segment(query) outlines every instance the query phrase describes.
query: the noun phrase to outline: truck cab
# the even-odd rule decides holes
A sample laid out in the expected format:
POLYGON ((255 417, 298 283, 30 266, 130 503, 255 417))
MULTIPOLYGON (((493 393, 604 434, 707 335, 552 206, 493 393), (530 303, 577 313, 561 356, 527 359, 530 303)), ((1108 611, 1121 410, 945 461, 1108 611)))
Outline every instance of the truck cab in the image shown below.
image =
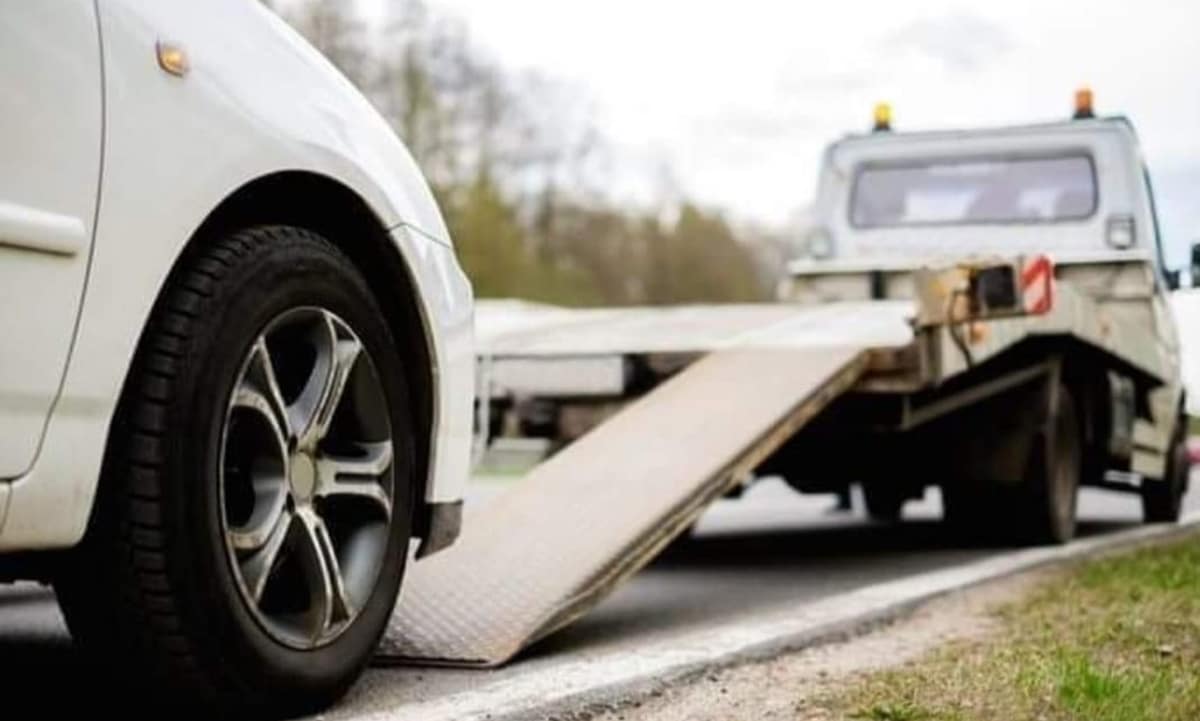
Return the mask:
MULTIPOLYGON (((870 134, 851 136, 831 144, 824 155, 814 213, 819 225, 806 236, 806 253, 816 268, 839 263, 892 265, 977 254, 1052 253, 1060 263, 1104 257, 1148 257, 1160 262, 1161 254, 1152 193, 1134 128, 1125 117, 1099 118, 1089 116, 1065 122, 982 130, 897 133, 884 124, 870 134)), ((793 268, 802 273, 806 268, 802 261, 793 268)))

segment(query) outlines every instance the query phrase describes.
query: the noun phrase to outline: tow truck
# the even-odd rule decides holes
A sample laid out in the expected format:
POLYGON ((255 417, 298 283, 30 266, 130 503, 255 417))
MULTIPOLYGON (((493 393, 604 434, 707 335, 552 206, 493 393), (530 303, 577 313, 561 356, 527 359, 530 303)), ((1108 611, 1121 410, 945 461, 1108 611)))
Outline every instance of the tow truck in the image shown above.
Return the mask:
POLYGON ((1177 521, 1188 473, 1178 335, 1166 294, 1179 280, 1164 264, 1151 184, 1130 120, 1093 114, 1091 91, 1080 91, 1071 120, 1018 127, 959 131, 895 132, 889 106, 877 107, 872 131, 834 141, 823 156, 812 228, 772 303, 668 308, 569 309, 520 304, 480 309, 479 429, 544 437, 558 450, 497 500, 472 515, 457 546, 415 564, 381 654, 398 661, 475 666, 494 666, 579 616, 689 527, 707 505, 758 478, 778 474, 799 492, 831 492, 859 483, 872 517, 897 521, 907 500, 939 487, 948 525, 959 531, 1033 543, 1064 543, 1074 536, 1078 488, 1093 485, 1139 496, 1147 522, 1177 521))

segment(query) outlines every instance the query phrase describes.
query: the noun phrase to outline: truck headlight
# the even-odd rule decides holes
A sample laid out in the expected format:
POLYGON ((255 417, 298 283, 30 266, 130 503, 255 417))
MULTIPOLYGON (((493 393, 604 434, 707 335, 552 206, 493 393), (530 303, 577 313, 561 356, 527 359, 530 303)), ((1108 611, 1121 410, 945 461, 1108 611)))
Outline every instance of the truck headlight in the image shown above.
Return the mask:
POLYGON ((808 235, 807 244, 809 253, 812 257, 820 259, 826 259, 832 257, 834 250, 834 245, 831 233, 826 228, 819 228, 814 230, 808 235))
POLYGON ((1110 217, 1107 224, 1106 233, 1106 240, 1109 246, 1116 249, 1127 249, 1134 246, 1136 239, 1136 227, 1134 219, 1130 216, 1123 215, 1110 217))

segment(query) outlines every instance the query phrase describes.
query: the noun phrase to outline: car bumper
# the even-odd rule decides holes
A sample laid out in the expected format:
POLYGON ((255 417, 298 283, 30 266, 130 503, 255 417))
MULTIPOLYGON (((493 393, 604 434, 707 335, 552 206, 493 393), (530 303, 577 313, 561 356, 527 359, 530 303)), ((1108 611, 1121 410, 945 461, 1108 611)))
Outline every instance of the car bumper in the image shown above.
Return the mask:
POLYGON ((452 545, 461 533, 463 505, 462 501, 425 504, 417 526, 419 536, 422 540, 417 550, 417 558, 424 558, 452 545))

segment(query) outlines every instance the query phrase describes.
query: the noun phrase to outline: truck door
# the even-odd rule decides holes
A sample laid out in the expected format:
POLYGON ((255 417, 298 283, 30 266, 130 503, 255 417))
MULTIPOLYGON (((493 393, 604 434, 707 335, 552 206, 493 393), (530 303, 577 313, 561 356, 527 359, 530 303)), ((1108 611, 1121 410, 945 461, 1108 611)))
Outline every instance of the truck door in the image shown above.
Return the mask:
POLYGON ((95 0, 0 0, 0 480, 22 476, 31 466, 66 367, 89 260, 101 169, 102 123, 102 67, 95 0))
POLYGON ((1157 203, 1152 181, 1148 168, 1143 165, 1141 173, 1148 204, 1150 223, 1149 231, 1152 235, 1153 250, 1156 261, 1156 295, 1154 299, 1154 310, 1158 336, 1162 341, 1167 352, 1177 363, 1179 362, 1180 344, 1176 326, 1171 317, 1168 295, 1170 289, 1165 276, 1171 271, 1167 267, 1160 224, 1157 212, 1157 203))

